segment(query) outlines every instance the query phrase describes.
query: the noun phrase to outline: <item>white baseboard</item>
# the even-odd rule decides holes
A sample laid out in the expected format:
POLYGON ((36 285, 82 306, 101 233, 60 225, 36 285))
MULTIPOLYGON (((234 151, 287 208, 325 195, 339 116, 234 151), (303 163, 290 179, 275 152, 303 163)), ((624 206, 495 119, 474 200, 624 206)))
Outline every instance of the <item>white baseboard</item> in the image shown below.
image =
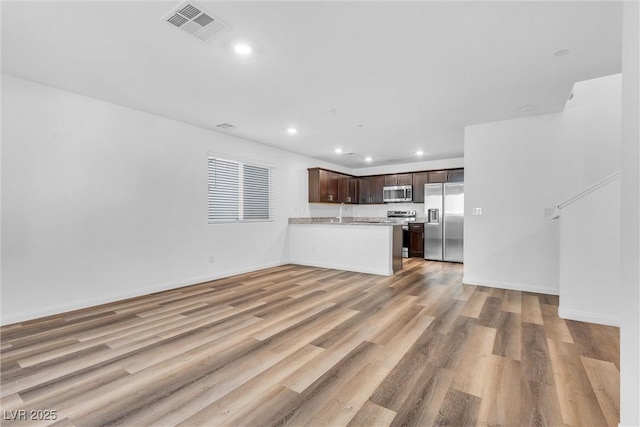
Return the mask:
POLYGON ((35 309, 7 315, 2 315, 1 320, 1 325, 6 325, 63 313, 95 306, 158 292, 192 285, 237 275, 253 272, 259 270, 280 266, 291 263, 287 260, 275 263, 272 263, 219 273, 209 276, 198 277, 165 283, 128 292, 80 300, 62 304, 35 309))
POLYGON ((559 295, 559 290, 557 287, 553 287, 529 284, 522 283, 502 282, 471 278, 467 276, 463 276, 463 282, 464 284, 504 289, 537 293, 553 295, 559 295))
POLYGON ((320 262, 296 260, 292 260, 288 263, 299 265, 331 269, 334 269, 348 271, 385 276, 392 276, 393 274, 392 269, 376 268, 367 268, 355 267, 351 265, 335 264, 325 264, 320 262))
MULTIPOLYGON (((491 281, 471 278, 464 276, 463 281, 464 284, 521 291, 554 295, 559 295, 559 290, 555 288, 527 284, 491 281)), ((560 318, 585 322, 620 327, 620 318, 616 316, 612 316, 574 310, 563 309, 560 305, 558 309, 558 315, 560 318)))
POLYGON ((558 316, 561 318, 571 320, 598 324, 605 325, 609 326, 620 327, 620 317, 616 316, 604 315, 594 313, 578 311, 579 310, 572 310, 564 309, 560 306, 558 309, 558 316))

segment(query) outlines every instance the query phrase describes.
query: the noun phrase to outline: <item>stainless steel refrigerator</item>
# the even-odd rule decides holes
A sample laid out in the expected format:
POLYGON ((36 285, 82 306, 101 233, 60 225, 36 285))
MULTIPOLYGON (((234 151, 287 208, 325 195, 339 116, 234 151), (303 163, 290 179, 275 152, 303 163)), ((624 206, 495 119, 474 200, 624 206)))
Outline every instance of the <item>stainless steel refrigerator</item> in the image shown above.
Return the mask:
POLYGON ((464 213, 464 185, 460 182, 450 183, 425 184, 424 197, 425 215, 426 213, 424 248, 425 259, 463 263, 463 235, 464 213))

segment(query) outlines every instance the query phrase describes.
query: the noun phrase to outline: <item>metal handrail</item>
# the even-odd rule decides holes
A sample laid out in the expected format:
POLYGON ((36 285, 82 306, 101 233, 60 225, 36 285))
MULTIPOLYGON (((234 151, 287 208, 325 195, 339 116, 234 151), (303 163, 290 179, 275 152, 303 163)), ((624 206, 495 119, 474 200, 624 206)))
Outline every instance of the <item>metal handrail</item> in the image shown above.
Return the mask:
POLYGON ((570 205, 614 180, 621 176, 621 171, 619 171, 603 179, 592 185, 586 189, 557 205, 555 206, 559 209, 563 209, 565 207, 570 205))

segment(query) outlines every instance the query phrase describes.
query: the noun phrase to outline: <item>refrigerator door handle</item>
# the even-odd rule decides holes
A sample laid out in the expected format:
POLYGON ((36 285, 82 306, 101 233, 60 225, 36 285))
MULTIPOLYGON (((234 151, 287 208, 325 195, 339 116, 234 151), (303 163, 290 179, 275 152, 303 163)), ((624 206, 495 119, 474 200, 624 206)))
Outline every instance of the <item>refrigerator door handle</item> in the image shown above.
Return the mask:
POLYGON ((447 256, 447 246, 446 242, 447 232, 446 220, 444 220, 442 226, 443 233, 442 246, 442 260, 445 261, 447 256))

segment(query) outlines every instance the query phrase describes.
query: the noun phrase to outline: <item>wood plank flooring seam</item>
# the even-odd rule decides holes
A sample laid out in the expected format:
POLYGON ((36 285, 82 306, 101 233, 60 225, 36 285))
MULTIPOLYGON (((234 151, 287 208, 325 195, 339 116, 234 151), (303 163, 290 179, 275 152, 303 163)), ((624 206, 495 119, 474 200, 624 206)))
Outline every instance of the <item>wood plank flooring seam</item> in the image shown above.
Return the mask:
MULTIPOLYGON (((557 318, 558 296, 462 284, 463 265, 405 258, 403 269, 389 277, 290 264, 166 291, 0 328, 0 404, 9 411, 57 409, 58 420, 31 425, 182 425, 186 426, 305 425, 321 426, 534 425, 618 425, 620 408, 619 383, 619 329, 557 318)), ((22 425, 19 420, 4 419, 3 426, 22 425)))

